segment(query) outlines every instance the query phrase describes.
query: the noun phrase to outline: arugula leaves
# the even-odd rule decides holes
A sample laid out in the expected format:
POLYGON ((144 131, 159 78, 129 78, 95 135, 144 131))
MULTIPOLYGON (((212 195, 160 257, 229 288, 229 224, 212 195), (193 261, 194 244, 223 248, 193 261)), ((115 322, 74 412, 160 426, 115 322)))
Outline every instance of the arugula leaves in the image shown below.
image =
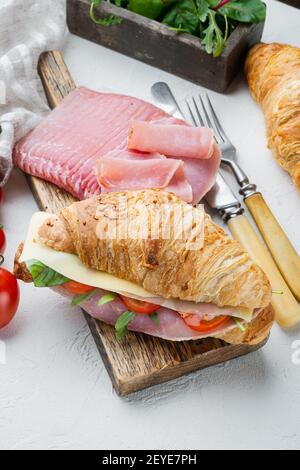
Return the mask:
POLYGON ((117 294, 113 293, 109 293, 101 297, 99 301, 98 302, 98 306, 102 306, 113 301, 117 298, 117 294))
POLYGON ((52 287, 61 285, 71 280, 53 270, 39 261, 33 259, 26 262, 27 267, 33 279, 35 287, 52 287))
POLYGON ((73 297, 73 299, 71 303, 71 306, 78 306, 82 304, 83 302, 88 300, 97 293, 97 289, 96 289, 84 294, 80 294, 73 297))
POLYGON ((123 339, 127 332, 127 328, 130 322, 134 319, 136 314, 131 311, 124 311, 119 317, 115 325, 116 337, 119 342, 123 339))
MULTIPOLYGON (((251 23, 257 23, 265 20, 266 12, 266 7, 262 0, 152 0, 105 0, 111 3, 147 17, 161 22, 169 27, 170 29, 179 33, 188 33, 194 35, 199 38, 207 53, 212 54, 216 57, 220 56, 226 45, 228 37, 240 22, 251 23)), ((93 21, 98 24, 107 26, 120 23, 121 19, 113 16, 103 19, 96 18, 94 11, 94 6, 99 6, 102 0, 91 0, 91 6, 90 15, 93 21)))

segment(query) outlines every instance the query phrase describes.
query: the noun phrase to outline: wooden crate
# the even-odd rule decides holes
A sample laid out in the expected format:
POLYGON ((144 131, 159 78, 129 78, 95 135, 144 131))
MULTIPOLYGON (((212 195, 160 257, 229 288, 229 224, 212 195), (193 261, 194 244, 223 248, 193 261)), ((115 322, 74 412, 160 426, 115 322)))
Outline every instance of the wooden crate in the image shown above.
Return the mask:
POLYGON ((221 56, 216 58, 206 53, 198 38, 188 34, 179 34, 169 30, 167 26, 106 2, 102 2, 100 7, 96 9, 97 15, 103 18, 113 14, 123 20, 120 24, 112 26, 101 26, 94 23, 89 16, 90 0, 67 0, 67 11, 68 25, 71 32, 79 36, 174 74, 203 86, 223 93, 237 73, 242 69, 245 56, 249 47, 261 40, 264 24, 246 25, 239 25, 229 38, 227 45, 221 56))

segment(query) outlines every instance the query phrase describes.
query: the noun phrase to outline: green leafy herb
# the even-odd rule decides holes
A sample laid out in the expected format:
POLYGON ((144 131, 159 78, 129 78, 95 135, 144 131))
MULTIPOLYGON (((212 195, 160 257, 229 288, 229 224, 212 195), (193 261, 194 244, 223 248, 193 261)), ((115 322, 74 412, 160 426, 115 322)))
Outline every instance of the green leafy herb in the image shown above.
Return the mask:
MULTIPOLYGON (((97 18, 95 13, 94 8, 99 6, 102 0, 91 0, 90 12, 89 13, 91 18, 93 22, 99 25, 106 26, 119 25, 122 21, 122 19, 115 16, 116 15, 111 15, 105 18, 97 18)), ((120 2, 118 6, 122 6, 120 2)))
POLYGON ((242 331, 240 332, 245 332, 246 330, 245 326, 243 325, 239 319, 235 318, 233 318, 235 322, 237 327, 242 331))
POLYGON ((113 301, 117 298, 117 294, 113 293, 109 293, 101 297, 99 301, 98 300, 98 305, 101 306, 113 301))
POLYGON ((33 279, 35 287, 52 287, 61 285, 69 281, 69 279, 53 270, 42 263, 42 262, 33 259, 26 262, 27 267, 33 279))
POLYGON ((199 18, 197 8, 194 0, 180 0, 176 5, 171 8, 164 18, 162 22, 170 27, 170 28, 179 32, 187 32, 193 34, 195 34, 199 26, 199 18))
POLYGON ((216 14, 213 10, 209 10, 209 23, 207 28, 203 32, 203 38, 201 43, 205 46, 206 51, 210 54, 213 53, 214 56, 217 57, 221 54, 225 46, 227 38, 222 32, 216 20, 216 14))
POLYGON ((71 303, 72 306, 77 306, 82 304, 83 302, 88 300, 97 293, 97 289, 96 289, 84 294, 80 294, 73 297, 73 299, 71 303))
POLYGON ((240 22, 257 23, 264 21, 266 16, 266 5, 260 0, 231 0, 222 7, 218 11, 228 16, 227 17, 240 22))
POLYGON ((127 332, 127 328, 129 323, 135 318, 135 313, 134 313, 130 311, 124 311, 119 317, 115 325, 116 337, 119 342, 123 339, 127 332))
MULTIPOLYGON (((226 45, 228 37, 232 33, 239 23, 257 23, 265 20, 266 12, 266 7, 263 0, 106 0, 109 2, 149 18, 154 19, 168 26, 170 30, 180 33, 188 33, 198 37, 207 52, 214 55, 216 57, 220 56, 226 45)), ((117 24, 122 21, 114 16, 103 19, 99 19, 95 17, 94 7, 100 5, 101 0, 91 0, 91 5, 90 16, 96 23, 104 25, 117 24)))
POLYGON ((160 324, 160 320, 159 320, 157 312, 154 312, 148 316, 150 316, 150 318, 155 325, 159 325, 160 324))
POLYGON ((131 11, 151 19, 157 19, 169 5, 173 4, 178 0, 129 0, 128 5, 128 9, 131 11))

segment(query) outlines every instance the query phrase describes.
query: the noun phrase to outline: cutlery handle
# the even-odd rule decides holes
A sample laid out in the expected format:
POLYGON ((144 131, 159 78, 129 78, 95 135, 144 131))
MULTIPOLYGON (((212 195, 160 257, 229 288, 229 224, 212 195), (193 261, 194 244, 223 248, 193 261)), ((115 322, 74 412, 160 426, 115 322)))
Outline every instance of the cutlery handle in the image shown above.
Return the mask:
POLYGON ((300 307, 280 273, 272 257, 266 249, 248 220, 244 215, 240 215, 229 220, 228 225, 235 239, 237 239, 257 264, 264 270, 270 281, 272 289, 282 292, 282 294, 273 294, 271 302, 275 312, 276 319, 281 326, 285 328, 291 327, 297 324, 300 320, 300 307))
POLYGON ((262 236, 274 259, 282 275, 286 281, 297 300, 300 301, 300 258, 296 251, 266 203, 261 193, 256 192, 245 199, 245 203, 251 213, 262 236))

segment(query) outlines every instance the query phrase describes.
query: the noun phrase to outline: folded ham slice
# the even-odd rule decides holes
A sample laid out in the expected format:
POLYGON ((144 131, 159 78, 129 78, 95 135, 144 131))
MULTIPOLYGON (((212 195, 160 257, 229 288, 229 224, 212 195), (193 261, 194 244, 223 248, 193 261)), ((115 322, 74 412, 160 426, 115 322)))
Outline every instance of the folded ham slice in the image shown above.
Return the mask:
MULTIPOLYGON (((162 307, 157 310, 158 324, 153 322, 149 315, 137 314, 132 322, 128 325, 128 329, 134 331, 144 333, 171 341, 175 341, 194 340, 212 336, 212 332, 206 333, 200 333, 189 328, 182 319, 180 315, 176 312, 167 308, 162 307)), ((100 298, 108 292, 100 291, 81 305, 82 307, 89 315, 110 325, 115 325, 118 318, 126 309, 122 301, 118 298, 111 302, 101 306, 98 305, 100 298)), ((214 334, 227 331, 236 327, 233 321, 226 326, 220 327, 215 330, 214 334)))
POLYGON ((128 144, 128 148, 132 150, 136 150, 144 152, 158 152, 170 157, 181 157, 199 159, 208 159, 212 156, 214 147, 214 139, 213 132, 210 128, 202 127, 193 127, 174 124, 159 123, 155 123, 133 120, 129 129, 128 144))
POLYGON ((99 159, 97 166, 98 179, 102 192, 114 192, 122 190, 138 190, 155 188, 164 189, 174 193, 188 203, 192 202, 193 198, 193 191, 191 186, 187 180, 183 161, 164 157, 164 156, 156 153, 150 154, 142 154, 125 150, 115 150, 99 159))

